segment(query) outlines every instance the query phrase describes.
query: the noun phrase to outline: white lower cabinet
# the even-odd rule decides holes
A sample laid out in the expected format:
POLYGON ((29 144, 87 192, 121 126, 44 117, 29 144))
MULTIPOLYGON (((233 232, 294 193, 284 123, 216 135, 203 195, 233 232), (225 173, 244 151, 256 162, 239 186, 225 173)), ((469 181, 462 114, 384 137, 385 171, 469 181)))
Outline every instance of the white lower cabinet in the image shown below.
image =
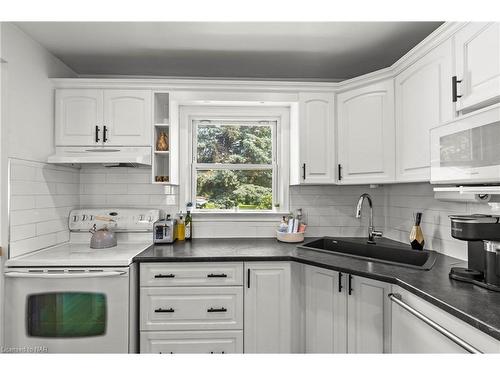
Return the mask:
POLYGON ((347 326, 348 337, 347 335, 348 349, 348 353, 390 353, 391 325, 391 315, 390 302, 387 297, 391 290, 391 284, 363 277, 348 275, 347 280, 347 309, 348 313, 347 326))
POLYGON ((306 342, 305 347, 307 353, 346 353, 347 349, 347 343, 346 339, 347 331, 347 296, 344 290, 340 286, 340 278, 345 276, 338 272, 311 266, 307 266, 305 272, 305 292, 306 342))
POLYGON ((439 308, 403 289, 395 286, 392 291, 408 307, 415 310, 424 317, 429 319, 447 332, 441 332, 413 314, 406 308, 392 301, 392 353, 465 353, 469 352, 446 335, 451 334, 481 352, 488 353, 500 353, 500 342, 456 318, 439 308))
POLYGON ((154 332, 141 332, 141 351, 147 353, 170 354, 195 353, 196 354, 220 354, 243 353, 243 334, 242 330, 234 331, 176 331, 154 332))
POLYGON ((143 263, 140 267, 140 353, 243 353, 243 262, 226 263, 143 263))
POLYGON ((291 266, 289 262, 253 262, 245 264, 245 272, 246 282, 244 288, 245 292, 244 327, 244 353, 290 353, 292 349, 291 340, 292 334, 291 319, 292 315, 291 290, 291 266))
POLYGON ((306 353, 385 353, 390 352, 390 302, 387 297, 391 290, 391 285, 384 282, 309 266, 305 270, 306 289, 306 353))

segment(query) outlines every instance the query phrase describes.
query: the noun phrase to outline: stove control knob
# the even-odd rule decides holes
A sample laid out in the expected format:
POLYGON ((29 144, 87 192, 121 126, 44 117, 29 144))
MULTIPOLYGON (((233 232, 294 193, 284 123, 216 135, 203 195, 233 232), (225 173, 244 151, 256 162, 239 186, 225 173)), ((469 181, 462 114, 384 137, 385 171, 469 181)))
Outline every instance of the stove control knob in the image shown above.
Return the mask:
POLYGON ((94 215, 90 215, 89 218, 89 220, 92 220, 90 221, 94 220, 94 215))
POLYGON ((151 216, 149 216, 148 219, 149 222, 151 223, 153 220, 151 216))
POLYGON ((78 220, 78 216, 74 215, 72 218, 73 223, 74 222, 77 222, 78 220))
POLYGON ((144 215, 139 215, 139 221, 143 221, 144 219, 144 215))
POLYGON ((83 214, 82 217, 82 221, 86 221, 87 219, 87 215, 83 214))

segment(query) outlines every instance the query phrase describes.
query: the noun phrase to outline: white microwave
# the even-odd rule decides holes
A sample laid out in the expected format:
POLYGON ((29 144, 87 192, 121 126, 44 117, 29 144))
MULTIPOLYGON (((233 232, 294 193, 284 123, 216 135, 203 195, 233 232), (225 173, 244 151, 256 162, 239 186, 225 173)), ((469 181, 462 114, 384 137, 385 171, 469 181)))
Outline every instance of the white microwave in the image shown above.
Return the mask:
POLYGON ((500 184, 500 103, 469 115, 465 116, 431 129, 430 134, 431 166, 431 184, 500 184))

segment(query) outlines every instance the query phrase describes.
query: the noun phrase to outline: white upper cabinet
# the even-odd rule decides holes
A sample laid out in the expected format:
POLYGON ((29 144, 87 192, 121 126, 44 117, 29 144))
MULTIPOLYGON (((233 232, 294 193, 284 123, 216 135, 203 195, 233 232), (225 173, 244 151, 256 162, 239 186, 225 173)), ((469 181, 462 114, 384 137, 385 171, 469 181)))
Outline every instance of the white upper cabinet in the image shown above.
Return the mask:
POLYGON ((291 353, 291 268, 289 262, 274 262, 264 263, 256 262, 245 264, 246 285, 244 287, 245 292, 244 299, 244 353, 291 353))
POLYGON ((430 181, 430 150, 429 133, 430 129, 442 123, 452 119, 454 110, 453 106, 451 81, 452 73, 452 40, 448 40, 431 51, 397 76, 395 80, 396 106, 396 180, 401 182, 430 181))
POLYGON ((57 146, 97 145, 102 143, 102 135, 101 131, 103 124, 103 90, 79 89, 61 89, 56 91, 56 113, 55 142, 57 146))
POLYGON ((104 90, 104 125, 107 129, 106 140, 106 144, 113 145, 151 146, 151 141, 152 107, 151 100, 151 92, 148 90, 104 90))
POLYGON ((330 184, 335 183, 334 136, 334 93, 308 93, 304 92, 299 94, 299 118, 298 129, 294 132, 292 128, 292 135, 298 143, 297 151, 292 148, 292 152, 299 152, 299 157, 296 163, 293 160, 293 155, 291 168, 296 170, 290 174, 297 177, 295 182, 292 176, 292 183, 307 184, 330 184))
POLYGON ((457 95, 462 95, 457 100, 457 110, 471 110, 479 108, 500 100, 500 23, 497 22, 493 23, 473 22, 468 24, 455 35, 455 48, 456 70, 457 81, 462 81, 457 83, 457 95))
POLYGON ((339 174, 338 179, 340 184, 352 184, 394 182, 395 170, 395 134, 394 111, 394 85, 393 78, 385 81, 345 92, 338 95, 337 99, 338 107, 338 165, 339 174))
POLYGON ((151 92, 147 90, 105 90, 83 89, 57 89, 56 94, 56 146, 151 146, 152 111, 151 100, 151 92))

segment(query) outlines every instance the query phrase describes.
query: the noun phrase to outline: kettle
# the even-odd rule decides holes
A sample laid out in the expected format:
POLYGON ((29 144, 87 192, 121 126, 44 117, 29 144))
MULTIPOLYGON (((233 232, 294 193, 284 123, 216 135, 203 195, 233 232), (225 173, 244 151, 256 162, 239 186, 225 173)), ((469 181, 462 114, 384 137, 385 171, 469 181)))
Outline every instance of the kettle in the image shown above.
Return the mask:
MULTIPOLYGON (((88 231, 93 234, 90 241, 90 248, 97 249, 109 248, 112 247, 117 246, 116 234, 113 229, 105 225, 103 228, 97 229, 96 224, 94 224, 92 228, 88 231)), ((105 221, 116 224, 114 220, 106 217, 96 216, 95 219, 105 221)))

